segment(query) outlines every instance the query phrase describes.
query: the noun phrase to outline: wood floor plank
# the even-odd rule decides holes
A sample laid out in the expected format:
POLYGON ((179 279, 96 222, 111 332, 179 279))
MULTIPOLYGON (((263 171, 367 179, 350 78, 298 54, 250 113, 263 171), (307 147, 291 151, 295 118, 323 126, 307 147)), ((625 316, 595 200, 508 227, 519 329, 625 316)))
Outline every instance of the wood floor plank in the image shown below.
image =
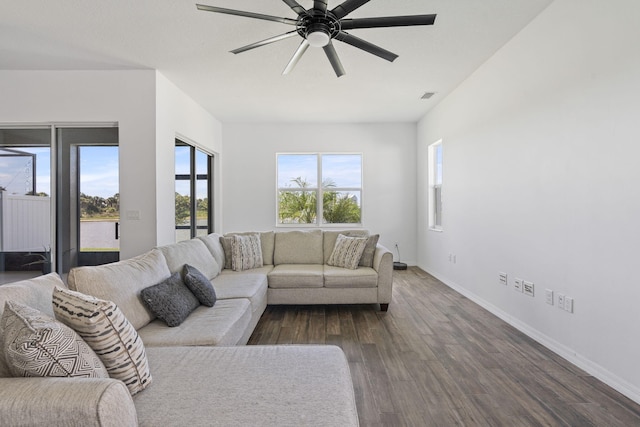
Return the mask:
POLYGON ((284 306, 268 306, 249 341, 249 345, 315 343, 336 345, 342 348, 349 361, 361 426, 489 426, 493 427, 572 426, 640 426, 640 406, 525 335, 420 269, 412 267, 405 271, 394 271, 393 299, 387 312, 380 312, 378 305, 284 306))

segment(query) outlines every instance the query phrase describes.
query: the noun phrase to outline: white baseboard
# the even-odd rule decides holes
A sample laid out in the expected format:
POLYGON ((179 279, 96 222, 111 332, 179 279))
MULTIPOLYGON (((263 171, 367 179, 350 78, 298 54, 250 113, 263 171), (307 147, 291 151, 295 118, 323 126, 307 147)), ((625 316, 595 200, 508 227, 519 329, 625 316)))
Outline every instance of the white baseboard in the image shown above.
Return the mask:
POLYGON ((627 397, 640 405, 640 389, 634 385, 614 374, 602 366, 575 352, 575 350, 564 345, 537 330, 529 325, 510 315, 494 305, 488 302, 454 282, 439 274, 429 270, 419 267, 439 280, 446 285, 482 307, 518 330, 568 361, 627 397))

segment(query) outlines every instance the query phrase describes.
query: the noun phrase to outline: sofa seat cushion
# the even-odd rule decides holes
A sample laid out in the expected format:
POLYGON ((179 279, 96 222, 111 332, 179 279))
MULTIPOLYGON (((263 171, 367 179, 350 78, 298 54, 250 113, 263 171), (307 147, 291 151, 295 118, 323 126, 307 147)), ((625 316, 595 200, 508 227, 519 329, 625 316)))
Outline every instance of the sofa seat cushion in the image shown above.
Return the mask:
POLYGON ((140 426, 231 426, 358 426, 358 418, 349 366, 342 350, 334 346, 296 346, 191 347, 149 348, 148 354, 155 381, 152 387, 134 396, 140 426))
POLYGON ((325 265, 324 268, 324 286, 328 288, 360 288, 377 287, 378 276, 375 270, 369 267, 359 267, 356 269, 350 269, 325 265))
POLYGON ((266 274, 255 274, 246 272, 244 273, 239 273, 221 274, 212 281, 218 300, 241 298, 249 299, 251 303, 253 312, 264 306, 266 302, 266 294, 268 286, 266 274))
POLYGON ((323 287, 324 282, 323 275, 323 264, 281 264, 275 266, 272 271, 268 274, 268 283, 270 288, 308 288, 323 287))
MULTIPOLYGON (((247 298, 218 300, 213 307, 200 306, 189 315, 178 327, 168 327, 162 320, 155 320, 137 331, 148 350, 149 346, 200 346, 237 345, 241 340, 251 320, 251 304, 247 298)), ((156 375, 152 365, 151 370, 155 381, 156 375)))

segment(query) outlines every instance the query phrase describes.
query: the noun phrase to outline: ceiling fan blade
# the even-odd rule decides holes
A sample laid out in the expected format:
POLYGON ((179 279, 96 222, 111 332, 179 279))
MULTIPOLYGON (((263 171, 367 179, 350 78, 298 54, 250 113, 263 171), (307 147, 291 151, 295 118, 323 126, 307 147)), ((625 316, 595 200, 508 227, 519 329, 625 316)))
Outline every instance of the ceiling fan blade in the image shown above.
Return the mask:
POLYGON ((259 47, 269 44, 295 36, 299 36, 296 30, 294 30, 289 32, 254 43, 232 50, 229 52, 236 54, 240 53, 259 47))
POLYGON ((303 7, 295 0, 283 0, 283 2, 287 4, 290 8, 300 16, 308 16, 307 10, 303 7))
POLYGON ((378 46, 352 35, 342 31, 340 31, 335 37, 335 39, 344 42, 353 46, 361 49, 367 52, 392 62, 399 56, 378 46))
POLYGON ((314 0, 314 4, 313 9, 318 11, 322 13, 322 14, 326 14, 328 5, 328 0, 314 0))
POLYGON ((406 26, 429 25, 433 25, 437 14, 429 14, 427 15, 399 16, 387 17, 348 19, 341 20, 341 28, 344 30, 348 30, 366 28, 391 27, 406 26))
POLYGON ((270 21, 278 22, 291 25, 297 25, 297 20, 295 19, 279 17, 237 10, 217 7, 199 4, 195 4, 199 10, 233 15, 246 17, 270 21))
POLYGON ((296 65, 302 56, 306 51, 310 45, 305 38, 301 43, 291 59, 285 68, 282 74, 285 75, 290 73, 296 65))
POLYGON ((345 74, 344 68, 343 68, 334 46, 330 41, 323 49, 333 68, 337 76, 340 77, 345 74))
POLYGON ((346 0, 341 4, 334 8, 331 12, 335 15, 337 19, 341 19, 345 16, 352 12, 363 5, 369 2, 371 0, 346 0))

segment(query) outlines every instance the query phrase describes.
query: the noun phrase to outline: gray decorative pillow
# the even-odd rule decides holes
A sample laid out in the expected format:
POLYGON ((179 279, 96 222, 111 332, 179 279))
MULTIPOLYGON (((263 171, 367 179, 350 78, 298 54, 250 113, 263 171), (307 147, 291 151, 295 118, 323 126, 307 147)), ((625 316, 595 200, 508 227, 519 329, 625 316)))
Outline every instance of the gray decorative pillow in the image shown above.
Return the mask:
POLYGON ((367 237, 350 237, 340 234, 337 237, 333 251, 328 260, 327 264, 331 266, 341 267, 351 269, 357 269, 361 257, 368 239, 367 237))
POLYGON ((368 237, 368 239, 361 257, 360 259, 359 266, 369 267, 373 267, 373 261, 374 255, 376 248, 377 243, 379 239, 379 234, 375 234, 368 237))
POLYGON ((168 326, 172 327, 179 326, 188 316, 191 312, 197 308, 200 304, 196 297, 183 282, 179 272, 177 272, 165 280, 155 285, 146 288, 141 291, 141 297, 143 301, 152 313, 157 317, 166 322, 168 326))
POLYGON ((144 389, 151 384, 152 379, 144 345, 137 332, 115 303, 56 286, 53 292, 52 302, 54 313, 57 319, 76 331, 95 352, 104 364, 110 377, 123 381, 132 395, 144 389))
POLYGON ((224 268, 227 269, 232 269, 232 243, 234 239, 233 235, 229 236, 220 236, 220 242, 223 248, 224 253, 225 257, 225 261, 224 268))
POLYGON ((0 323, 0 328, 4 332, 3 349, 7 364, 13 376, 34 377, 71 377, 94 378, 110 378, 107 370, 101 360, 91 348, 74 330, 37 310, 23 304, 11 301, 6 301, 4 310, 0 323))
POLYGON ((232 269, 235 271, 241 271, 261 267, 263 266, 263 262, 260 238, 259 234, 252 234, 250 235, 234 235, 232 243, 232 269))
POLYGON ((183 268, 184 283, 195 296, 196 296, 200 303, 211 308, 215 304, 217 297, 214 289, 211 283, 199 270, 192 266, 185 264, 183 268))

